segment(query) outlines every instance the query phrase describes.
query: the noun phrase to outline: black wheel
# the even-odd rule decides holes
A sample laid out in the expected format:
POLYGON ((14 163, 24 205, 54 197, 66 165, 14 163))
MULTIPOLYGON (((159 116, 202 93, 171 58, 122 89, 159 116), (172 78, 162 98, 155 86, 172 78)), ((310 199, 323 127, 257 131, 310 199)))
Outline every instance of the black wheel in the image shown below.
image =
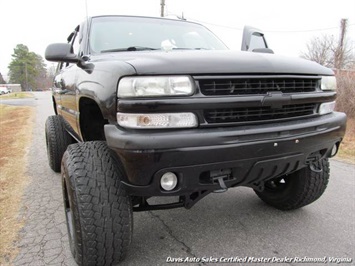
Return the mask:
POLYGON ((78 265, 117 265, 125 256, 132 238, 133 222, 131 199, 122 186, 120 182, 121 178, 125 173, 119 161, 108 148, 104 142, 87 142, 70 145, 64 154, 62 164, 62 177, 64 204, 70 245, 71 251, 78 265))
POLYGON ((52 170, 56 172, 60 172, 61 166, 61 161, 64 153, 68 145, 72 144, 74 141, 72 137, 68 133, 65 129, 64 119, 60 116, 55 115, 48 117, 45 126, 45 131, 46 139, 47 153, 49 164, 52 170))
POLYGON ((255 191, 259 198, 268 204, 280 210, 291 210, 300 208, 313 202, 319 198, 323 193, 327 186, 329 178, 329 164, 328 159, 323 159, 316 164, 316 169, 322 169, 321 173, 312 171, 307 167, 288 175, 271 180, 266 182, 264 191, 261 192, 255 191))

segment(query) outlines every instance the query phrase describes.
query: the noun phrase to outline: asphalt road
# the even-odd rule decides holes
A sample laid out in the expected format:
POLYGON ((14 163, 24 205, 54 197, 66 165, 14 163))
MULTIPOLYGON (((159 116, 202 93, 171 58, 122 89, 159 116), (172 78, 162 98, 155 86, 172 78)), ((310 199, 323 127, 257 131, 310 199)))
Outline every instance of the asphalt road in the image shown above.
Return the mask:
MULTIPOLYGON (((294 261, 295 256, 302 259, 330 257, 349 258, 354 261, 344 265, 354 265, 355 250, 355 166, 333 159, 331 163, 331 178, 326 192, 318 201, 302 209, 290 212, 284 212, 273 209, 260 201, 251 189, 237 188, 221 194, 211 194, 197 204, 190 210, 178 209, 163 211, 152 211, 134 214, 134 230, 133 241, 128 255, 122 265, 165 265, 170 258, 201 258, 244 258, 273 258, 282 259, 286 257, 294 259, 277 265, 298 265, 294 261)), ((44 127, 46 117, 53 114, 50 93, 36 93, 37 116, 33 134, 33 141, 29 154, 29 164, 27 173, 31 180, 24 194, 22 213, 27 221, 22 231, 18 245, 20 252, 13 265, 76 265, 69 251, 62 198, 60 174, 53 173, 48 165, 45 146, 44 127)), ((221 263, 197 262, 188 265, 221 265, 221 263)), ((244 265, 243 261, 230 264, 226 263, 222 265, 244 265)))

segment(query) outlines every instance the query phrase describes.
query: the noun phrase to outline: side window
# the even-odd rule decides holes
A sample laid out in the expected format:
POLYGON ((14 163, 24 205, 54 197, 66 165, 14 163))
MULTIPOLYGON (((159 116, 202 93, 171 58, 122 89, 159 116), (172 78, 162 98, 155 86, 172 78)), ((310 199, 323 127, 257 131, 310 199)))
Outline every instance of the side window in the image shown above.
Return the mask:
POLYGON ((267 48, 267 47, 266 43, 262 34, 258 33, 253 33, 251 36, 249 48, 248 50, 251 51, 255 50, 253 49, 263 48, 267 48))

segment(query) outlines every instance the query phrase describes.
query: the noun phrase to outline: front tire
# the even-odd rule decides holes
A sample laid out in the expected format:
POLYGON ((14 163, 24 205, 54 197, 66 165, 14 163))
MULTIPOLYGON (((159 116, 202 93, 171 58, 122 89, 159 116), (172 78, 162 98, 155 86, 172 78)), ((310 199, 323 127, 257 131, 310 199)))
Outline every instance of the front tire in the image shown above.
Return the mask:
POLYGON ((307 167, 285 176, 279 177, 266 182, 263 192, 255 191, 259 198, 269 205, 281 210, 291 210, 300 208, 309 204, 317 200, 324 192, 327 186, 329 178, 329 164, 328 159, 323 159, 315 164, 317 169, 322 169, 321 173, 312 171, 307 167))
POLYGON ((74 142, 73 139, 66 130, 65 127, 64 121, 62 117, 57 115, 53 115, 48 117, 46 121, 45 128, 46 143, 47 149, 47 153, 49 164, 52 170, 56 172, 60 172, 61 167, 61 163, 63 155, 67 147, 74 142))
POLYGON ((125 173, 119 161, 111 152, 104 142, 87 142, 70 145, 63 156, 62 169, 63 194, 66 218, 71 252, 78 265, 117 265, 125 256, 132 237, 133 224, 132 215, 132 207, 130 198, 122 186, 120 180, 125 173))

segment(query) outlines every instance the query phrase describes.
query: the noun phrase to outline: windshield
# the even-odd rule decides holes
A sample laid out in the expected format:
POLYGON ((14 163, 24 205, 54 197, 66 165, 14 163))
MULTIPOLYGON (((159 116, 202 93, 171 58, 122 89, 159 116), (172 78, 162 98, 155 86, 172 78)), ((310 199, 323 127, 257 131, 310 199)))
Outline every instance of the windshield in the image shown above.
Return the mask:
POLYGON ((92 19, 89 42, 92 53, 99 53, 121 51, 154 50, 182 50, 186 49, 207 50, 225 50, 227 48, 215 35, 202 25, 178 20, 171 20, 155 18, 133 17, 118 17, 111 16, 107 17, 96 17, 92 19))

